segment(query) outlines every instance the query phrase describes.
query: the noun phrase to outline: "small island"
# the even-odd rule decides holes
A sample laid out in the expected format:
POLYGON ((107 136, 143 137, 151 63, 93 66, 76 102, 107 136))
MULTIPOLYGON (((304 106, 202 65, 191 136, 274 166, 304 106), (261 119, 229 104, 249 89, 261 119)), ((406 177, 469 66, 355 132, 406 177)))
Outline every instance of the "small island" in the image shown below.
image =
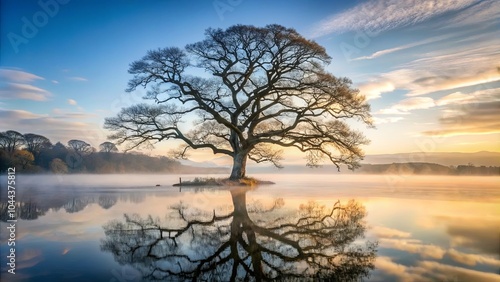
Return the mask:
POLYGON ((246 177, 236 180, 232 180, 228 178, 212 178, 214 177, 206 178, 200 178, 196 177, 193 181, 183 181, 179 177, 180 182, 172 185, 176 187, 189 186, 193 186, 197 187, 202 186, 249 186, 270 185, 275 184, 274 182, 255 179, 256 178, 246 177))

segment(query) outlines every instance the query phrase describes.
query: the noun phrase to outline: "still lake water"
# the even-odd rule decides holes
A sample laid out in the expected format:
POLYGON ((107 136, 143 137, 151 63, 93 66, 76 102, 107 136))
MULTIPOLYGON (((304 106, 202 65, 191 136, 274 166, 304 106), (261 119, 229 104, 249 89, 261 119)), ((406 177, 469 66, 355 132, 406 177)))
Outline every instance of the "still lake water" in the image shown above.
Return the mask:
MULTIPOLYGON (((151 279, 190 280, 194 277, 211 281, 225 281, 256 276, 267 278, 285 277, 289 280, 302 281, 302 276, 327 277, 343 281, 500 281, 500 178, 494 177, 321 175, 295 174, 291 175, 268 174, 255 177, 276 182, 276 184, 252 189, 201 189, 172 187, 179 176, 135 175, 17 176, 16 264, 15 275, 7 273, 8 238, 6 177, 1 177, 1 260, 1 281, 138 281, 151 279)), ((194 176, 182 176, 185 181, 194 176)))

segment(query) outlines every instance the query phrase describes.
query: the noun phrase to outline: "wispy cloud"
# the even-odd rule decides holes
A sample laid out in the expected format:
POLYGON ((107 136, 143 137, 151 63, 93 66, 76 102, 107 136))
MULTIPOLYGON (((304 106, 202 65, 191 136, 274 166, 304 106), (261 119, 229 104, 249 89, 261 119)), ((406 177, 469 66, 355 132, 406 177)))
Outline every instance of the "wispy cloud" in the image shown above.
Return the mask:
POLYGON ((76 101, 72 99, 68 99, 67 101, 69 105, 77 105, 77 102, 76 101))
POLYGON ((0 89, 0 98, 5 99, 20 99, 38 101, 46 101, 51 95, 51 93, 43 89, 28 84, 12 83, 8 83, 0 89))
POLYGON ((435 107, 442 107, 443 113, 447 113, 446 118, 450 115, 455 115, 463 111, 456 111, 456 106, 459 105, 458 109, 464 109, 473 108, 477 105, 483 103, 488 103, 500 101, 500 88, 493 88, 491 89, 487 89, 479 90, 466 94, 459 92, 452 93, 435 100, 430 97, 412 97, 404 99, 387 108, 377 111, 376 114, 399 115, 409 114, 410 111, 423 109, 427 109, 435 107))
POLYGON ((71 77, 68 77, 68 79, 75 81, 80 81, 84 82, 89 80, 88 79, 83 77, 75 76, 71 77))
POLYGON ((436 42, 447 39, 451 37, 451 35, 447 35, 443 36, 439 36, 432 38, 427 39, 412 43, 396 47, 382 50, 372 53, 371 55, 365 56, 360 57, 352 59, 353 61, 360 60, 368 60, 373 59, 389 54, 399 51, 411 48, 428 44, 436 42))
POLYGON ((31 83, 38 80, 44 80, 44 78, 31 73, 16 69, 12 69, 0 68, 0 77, 3 81, 0 84, 0 99, 18 99, 38 101, 45 101, 49 99, 52 95, 49 91, 33 85, 31 83))
POLYGON ((312 30, 312 37, 318 37, 335 32, 339 33, 356 30, 368 30, 374 32, 378 32, 415 24, 429 19, 447 12, 460 10, 480 1, 477 0, 459 0, 451 1, 429 0, 422 1, 412 0, 376 0, 374 1, 367 1, 343 12, 336 14, 321 22, 312 30))
POLYGON ((421 58, 396 66, 396 70, 378 75, 363 83, 358 86, 361 92, 366 95, 368 99, 374 99, 379 97, 384 93, 389 93, 395 90, 403 90, 407 91, 407 96, 418 96, 444 90, 450 90, 462 87, 473 86, 496 81, 500 81, 500 65, 496 65, 500 60, 500 53, 497 48, 500 44, 500 39, 496 38, 494 33, 487 33, 480 36, 472 41, 465 42, 461 42, 461 45, 445 50, 438 50, 419 55, 421 58))
POLYGON ((31 73, 26 72, 19 70, 1 68, 0 71, 0 78, 4 79, 11 82, 22 82, 26 83, 27 82, 31 82, 37 80, 44 80, 44 78, 31 73))
POLYGON ((99 125, 84 121, 85 118, 91 118, 92 114, 82 113, 69 113, 63 112, 47 114, 39 114, 23 110, 17 110, 0 108, 0 120, 9 126, 9 129, 14 129, 22 133, 32 132, 36 129, 35 133, 40 134, 45 136, 54 142, 60 141, 64 143, 71 139, 82 139, 96 146, 101 142, 106 139, 106 133, 99 125))
POLYGON ((477 24, 481 24, 483 25, 488 22, 494 23, 498 23, 500 20, 500 2, 496 0, 483 0, 476 4, 468 7, 456 15, 446 22, 445 26, 461 26, 477 24))

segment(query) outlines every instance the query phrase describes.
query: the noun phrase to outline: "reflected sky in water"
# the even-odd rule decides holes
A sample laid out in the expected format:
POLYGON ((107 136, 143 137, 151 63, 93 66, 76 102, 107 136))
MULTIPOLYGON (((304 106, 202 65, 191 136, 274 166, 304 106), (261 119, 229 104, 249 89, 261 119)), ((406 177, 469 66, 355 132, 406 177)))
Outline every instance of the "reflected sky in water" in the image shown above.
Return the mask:
MULTIPOLYGON (((378 241, 377 256, 367 281, 500 281, 500 200, 499 179, 492 177, 424 177, 337 175, 263 175, 258 178, 275 181, 276 185, 259 187, 246 193, 246 207, 271 207, 279 197, 283 199, 283 204, 272 216, 287 215, 311 201, 330 208, 339 200, 344 205, 352 198, 367 210, 365 238, 358 237, 353 244, 361 244, 378 241)), ((112 220, 124 222, 124 214, 133 214, 144 219, 150 215, 161 222, 161 227, 172 227, 171 207, 182 205, 222 215, 234 210, 232 194, 229 190, 183 188, 182 192, 169 184, 178 182, 178 177, 153 175, 143 176, 24 176, 19 177, 18 191, 16 256, 17 263, 15 276, 6 273, 7 233, 5 194, 2 186, 1 220, 1 281, 55 281, 59 279, 75 281, 141 281, 143 274, 136 264, 125 263, 110 251, 103 250, 102 246, 107 237, 104 229, 112 220)), ((256 222, 256 213, 249 213, 250 218, 256 222)), ((182 176, 187 180, 193 176, 182 176)), ((1 177, 2 185, 7 181, 1 177)))

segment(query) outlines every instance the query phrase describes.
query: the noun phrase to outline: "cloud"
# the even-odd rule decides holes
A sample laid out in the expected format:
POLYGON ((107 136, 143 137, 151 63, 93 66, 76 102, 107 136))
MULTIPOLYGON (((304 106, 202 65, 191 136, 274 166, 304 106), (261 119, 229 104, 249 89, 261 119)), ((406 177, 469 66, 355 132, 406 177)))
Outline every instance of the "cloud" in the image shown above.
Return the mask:
POLYGON ((8 83, 1 88, 0 89, 0 98, 7 99, 20 99, 38 101, 46 101, 51 95, 51 93, 43 89, 28 84, 12 83, 8 83))
POLYGON ((31 82, 37 80, 44 80, 44 78, 30 73, 18 70, 8 69, 0 69, 0 78, 2 78, 8 81, 13 82, 31 82))
POLYGON ((91 114, 83 113, 68 113, 60 111, 53 114, 38 114, 23 110, 4 109, 0 108, 0 120, 10 127, 6 129, 14 129, 22 133, 31 132, 36 129, 35 133, 40 134, 45 136, 55 143, 56 141, 66 142, 71 139, 81 139, 96 146, 106 139, 107 134, 99 125, 84 121, 95 116, 91 114))
POLYGON ((55 84, 59 84, 59 81, 55 80, 50 81, 55 84))
POLYGON ((0 99, 18 99, 38 101, 46 101, 53 94, 43 89, 32 85, 29 83, 39 80, 44 80, 44 78, 30 73, 19 70, 0 68, 0 77, 6 81, 0 84, 0 99))
POLYGON ((465 94, 461 92, 456 92, 446 95, 435 102, 439 106, 454 105, 458 104, 462 105, 471 103, 475 103, 494 102, 500 99, 498 93, 500 92, 500 88, 494 88, 490 89, 478 90, 468 94, 465 94))
POLYGON ((370 99, 379 98, 382 94, 400 90, 407 91, 407 96, 419 96, 445 90, 451 90, 464 87, 479 85, 496 81, 500 81, 500 65, 496 65, 500 60, 500 53, 497 49, 500 44, 497 33, 486 33, 474 38, 466 37, 465 42, 450 41, 451 48, 440 48, 431 52, 419 54, 419 58, 397 66, 395 70, 372 77, 367 81, 359 84, 360 91, 370 99))
POLYGON ((437 105, 432 98, 428 97, 410 97, 412 98, 407 98, 397 103, 388 108, 380 110, 376 113, 381 114, 403 114, 407 113, 412 110, 425 109, 431 108, 437 105))
POLYGON ((435 136, 449 136, 466 135, 491 134, 500 133, 500 99, 499 101, 493 102, 473 104, 467 104, 470 106, 453 108, 445 112, 444 116, 440 118, 440 123, 443 129, 426 131, 425 130, 424 135, 435 136))
POLYGON ((373 120, 375 124, 381 124, 390 123, 394 123, 404 119, 403 117, 387 117, 385 118, 373 117, 373 120))
POLYGON ((52 111, 52 117, 59 119, 63 119, 66 120, 68 119, 81 120, 95 117, 95 114, 90 113, 86 113, 82 111, 80 112, 69 112, 58 108, 54 108, 52 111))
POLYGON ((419 46, 439 41, 450 38, 452 36, 448 35, 444 35, 446 36, 439 36, 413 43, 404 45, 397 47, 381 50, 373 53, 373 54, 352 59, 353 61, 358 60, 367 60, 376 58, 399 51, 419 46))
POLYGON ((79 81, 83 82, 88 81, 88 79, 83 77, 73 76, 75 77, 68 77, 68 79, 75 81, 79 81))
POLYGON ((477 24, 484 24, 488 22, 498 22, 500 19, 500 2, 496 0, 484 0, 476 4, 468 7, 455 16, 448 20, 444 26, 461 26, 477 24))
POLYGON ((72 99, 68 99, 67 101, 69 105, 77 105, 77 102, 76 101, 72 99))
POLYGON ((372 81, 374 82, 370 82, 364 83, 358 86, 358 90, 359 89, 361 94, 365 95, 366 99, 369 100, 375 99, 380 97, 382 93, 389 92, 391 92, 395 90, 395 86, 391 82, 385 81, 386 82, 372 81))
POLYGON ((429 0, 420 1, 412 0, 376 0, 364 2, 343 12, 334 15, 322 21, 313 28, 312 35, 314 37, 322 36, 333 32, 340 33, 359 30, 368 30, 372 32, 378 32, 416 24, 451 11, 457 11, 478 2, 478 0, 457 0, 453 1, 429 0))

